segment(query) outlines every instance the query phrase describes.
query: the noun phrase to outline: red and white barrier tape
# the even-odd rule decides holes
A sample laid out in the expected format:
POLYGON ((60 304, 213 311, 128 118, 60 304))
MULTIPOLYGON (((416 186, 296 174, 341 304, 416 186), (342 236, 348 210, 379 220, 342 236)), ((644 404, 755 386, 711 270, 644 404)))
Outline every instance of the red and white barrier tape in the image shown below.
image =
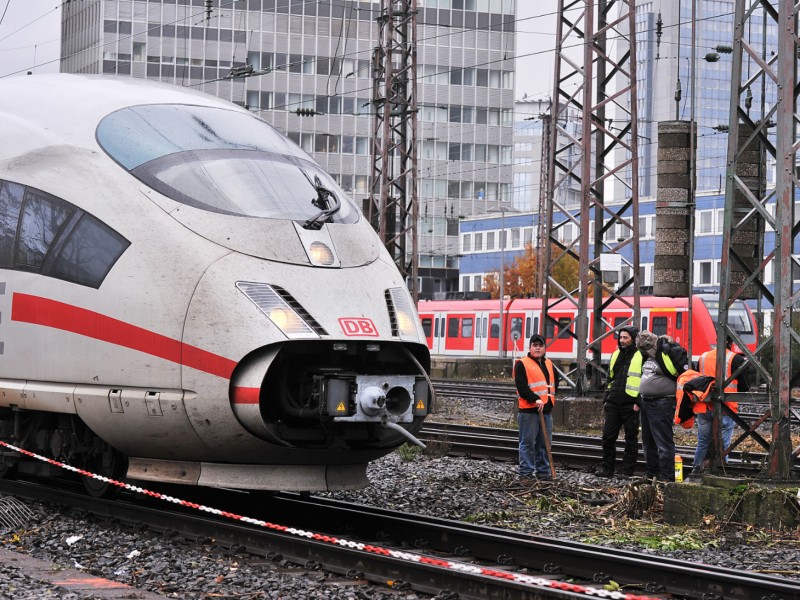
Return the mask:
POLYGON ((12 445, 0 440, 0 445, 16 452, 79 474, 135 492, 175 504, 284 533, 371 553, 453 570, 459 572, 484 576, 512 581, 523 584, 584 594, 588 596, 616 600, 652 600, 652 596, 641 596, 620 591, 594 588, 518 573, 510 572, 395 550, 369 544, 361 543, 310 531, 293 528, 256 519, 180 499, 102 476, 34 453, 12 445))

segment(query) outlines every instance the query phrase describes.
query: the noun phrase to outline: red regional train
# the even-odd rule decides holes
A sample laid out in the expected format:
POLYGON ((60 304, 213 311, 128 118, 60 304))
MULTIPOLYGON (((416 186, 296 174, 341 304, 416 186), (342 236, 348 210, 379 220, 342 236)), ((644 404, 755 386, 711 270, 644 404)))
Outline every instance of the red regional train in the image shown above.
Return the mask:
MULTIPOLYGON (((434 356, 475 356, 494 357, 503 352, 507 355, 523 355, 527 350, 527 341, 533 332, 541 332, 542 300, 535 298, 504 300, 502 312, 502 339, 500 333, 500 300, 451 300, 419 302, 418 310, 429 349, 434 356)), ((718 294, 697 294, 692 296, 692 328, 689 332, 688 311, 688 298, 640 296, 641 323, 635 325, 641 329, 648 329, 659 335, 670 335, 683 346, 687 346, 687 340, 691 337, 693 361, 716 344, 716 324, 718 312, 718 294)), ((567 305, 550 310, 550 314, 556 322, 548 320, 545 329, 548 357, 554 360, 574 361, 577 354, 577 340, 569 333, 575 331, 575 308, 567 305)), ((740 299, 731 305, 728 320, 742 340, 753 351, 756 345, 756 324, 749 307, 740 299)), ((632 316, 632 310, 621 301, 612 301, 602 315, 607 323, 616 327, 632 316)), ((603 362, 607 362, 617 345, 615 336, 608 336, 601 343, 603 362)))

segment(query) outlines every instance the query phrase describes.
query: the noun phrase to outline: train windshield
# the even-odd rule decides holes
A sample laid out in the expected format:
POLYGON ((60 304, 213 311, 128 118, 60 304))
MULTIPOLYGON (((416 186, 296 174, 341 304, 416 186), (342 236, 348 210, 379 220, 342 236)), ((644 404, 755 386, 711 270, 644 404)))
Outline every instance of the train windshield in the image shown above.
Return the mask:
POLYGON ((149 105, 122 109, 105 117, 97 127, 97 138, 100 145, 114 160, 147 185, 176 201, 211 212, 240 216, 305 221, 318 219, 320 215, 320 186, 332 205, 339 204, 338 210, 326 210, 324 216, 325 222, 354 223, 360 218, 356 207, 334 180, 302 150, 263 121, 251 115, 232 110, 186 105, 149 105))
MULTIPOLYGON (((728 311, 728 325, 741 336, 750 336, 754 335, 754 329, 751 315, 744 302, 740 300, 736 300, 732 304, 728 311)), ((706 300, 702 300, 708 309, 715 326, 717 325, 719 317, 719 302, 715 300, 706 300)))

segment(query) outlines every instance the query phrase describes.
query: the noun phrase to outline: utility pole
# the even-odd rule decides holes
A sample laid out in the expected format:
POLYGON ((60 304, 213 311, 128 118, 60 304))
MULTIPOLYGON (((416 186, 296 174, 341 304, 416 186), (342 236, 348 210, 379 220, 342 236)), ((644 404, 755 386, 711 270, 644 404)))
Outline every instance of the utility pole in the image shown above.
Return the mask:
MULTIPOLYGON (((735 343, 767 383, 769 408, 762 420, 770 420, 772 439, 769 444, 742 422, 746 432, 732 442, 731 449, 750 434, 768 450, 767 477, 774 481, 789 481, 793 459, 790 425, 790 391, 792 370, 791 349, 800 339, 792 324, 793 308, 800 293, 794 279, 795 260, 792 255, 800 230, 794 202, 797 185, 798 136, 797 87, 798 25, 794 0, 762 0, 758 9, 743 0, 735 0, 733 66, 731 90, 725 203, 721 260, 721 284, 716 348, 724 348, 727 337, 735 343), (752 297, 753 288, 774 306, 772 329, 751 353, 729 318, 729 309, 735 299, 752 297), (753 156, 764 148, 775 158, 775 189, 767 191, 765 186, 752 186, 753 156), (777 51, 767 56, 764 36, 760 42, 745 39, 749 30, 765 30, 770 22, 777 33, 777 51), (764 222, 775 230, 775 247, 765 258, 761 254, 764 222), (760 89, 761 105, 759 119, 755 121, 750 118, 752 92, 760 89), (772 264, 774 287, 772 291, 764 285, 764 272, 772 264), (766 208, 772 197, 775 201, 774 217, 766 208), (775 98, 768 109, 766 100, 771 94, 775 98), (775 135, 768 131, 774 125, 775 135)), ((719 420, 726 387, 724 352, 718 352, 716 375, 717 384, 714 391, 715 421, 719 420)))
POLYGON ((562 379, 579 393, 600 389, 604 368, 601 364, 601 342, 625 326, 640 324, 639 296, 638 165, 635 16, 635 0, 559 0, 556 41, 550 155, 548 173, 547 240, 545 247, 547 270, 544 294, 542 328, 549 345, 563 336, 573 340, 577 358, 577 371, 561 374, 562 379), (566 289, 551 276, 563 261, 576 261, 579 266, 579 281, 576 289, 566 289), (603 322, 602 312, 612 301, 617 301, 633 315, 624 321, 612 324, 603 322), (574 240, 558 240, 559 230, 572 222, 580 233, 574 240), (566 128, 570 111, 582 116, 581 131, 577 135, 566 128), (580 190, 579 208, 570 205, 570 194, 578 186, 580 190), (574 315, 568 322, 559 323, 558 312, 574 315), (576 56, 575 48, 583 48, 582 57, 576 56), (628 268, 629 277, 617 275, 628 268))
POLYGON ((417 229, 419 217, 417 178, 417 161, 416 28, 417 0, 384 0, 381 14, 377 20, 379 27, 379 44, 373 51, 373 125, 372 166, 368 217, 373 225, 406 281, 415 303, 418 299, 418 242, 417 229))

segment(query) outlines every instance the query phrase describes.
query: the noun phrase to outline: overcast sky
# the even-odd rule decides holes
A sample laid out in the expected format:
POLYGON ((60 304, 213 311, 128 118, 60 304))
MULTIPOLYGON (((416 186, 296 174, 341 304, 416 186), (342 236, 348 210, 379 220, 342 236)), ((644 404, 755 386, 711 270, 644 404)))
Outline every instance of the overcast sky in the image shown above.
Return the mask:
MULTIPOLYGON (((0 0, 0 77, 16 74, 58 72, 60 45, 60 6, 63 0, 0 0)), ((552 79, 556 0, 517 0, 517 99, 526 96, 531 99, 548 98, 552 92, 552 79)))

